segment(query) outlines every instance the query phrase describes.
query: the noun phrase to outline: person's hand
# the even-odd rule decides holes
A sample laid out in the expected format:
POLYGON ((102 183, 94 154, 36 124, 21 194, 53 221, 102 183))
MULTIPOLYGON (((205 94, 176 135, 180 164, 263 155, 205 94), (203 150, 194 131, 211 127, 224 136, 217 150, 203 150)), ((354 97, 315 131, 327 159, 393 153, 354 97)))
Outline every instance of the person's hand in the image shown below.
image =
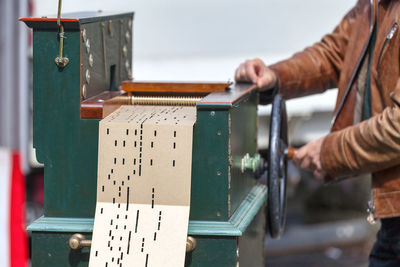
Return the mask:
POLYGON ((323 179, 327 174, 322 165, 320 156, 322 144, 325 138, 321 138, 307 144, 299 149, 296 150, 293 159, 293 163, 301 168, 305 170, 312 171, 315 177, 319 179, 323 179))
POLYGON ((243 63, 239 65, 235 72, 235 80, 238 82, 251 82, 255 84, 262 90, 266 90, 274 87, 277 81, 277 77, 275 73, 271 69, 267 67, 261 59, 255 59, 251 60, 248 60, 243 63))

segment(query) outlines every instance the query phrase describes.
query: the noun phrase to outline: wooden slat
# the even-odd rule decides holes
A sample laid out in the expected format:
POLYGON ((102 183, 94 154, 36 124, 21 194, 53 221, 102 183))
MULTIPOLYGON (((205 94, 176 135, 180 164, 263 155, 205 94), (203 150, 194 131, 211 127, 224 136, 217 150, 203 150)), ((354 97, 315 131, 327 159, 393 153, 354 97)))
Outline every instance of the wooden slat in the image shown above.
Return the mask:
POLYGON ((125 92, 121 91, 107 91, 86 100, 81 103, 81 118, 90 119, 99 119, 103 118, 103 108, 106 101, 115 97, 122 95, 125 92))
POLYGON ((203 93, 208 94, 217 91, 223 91, 233 83, 228 82, 222 83, 207 83, 185 82, 152 82, 130 81, 122 81, 122 89, 127 92, 157 92, 180 93, 203 93))

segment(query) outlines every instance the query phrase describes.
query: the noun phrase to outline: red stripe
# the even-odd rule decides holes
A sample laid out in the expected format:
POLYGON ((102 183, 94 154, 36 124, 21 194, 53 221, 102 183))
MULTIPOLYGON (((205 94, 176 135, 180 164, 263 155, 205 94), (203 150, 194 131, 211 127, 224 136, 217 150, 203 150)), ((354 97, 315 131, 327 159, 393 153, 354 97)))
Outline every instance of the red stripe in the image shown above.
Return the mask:
POLYGON ((20 157, 19 153, 14 152, 12 156, 12 173, 10 201, 10 267, 26 267, 28 258, 28 248, 27 235, 25 225, 25 181, 21 170, 20 163, 20 157))
MULTIPOLYGON (((54 22, 58 20, 57 18, 20 18, 17 20, 22 21, 39 21, 50 22, 54 22)), ((60 21, 63 22, 78 22, 79 20, 80 19, 75 19, 61 18, 60 21)))

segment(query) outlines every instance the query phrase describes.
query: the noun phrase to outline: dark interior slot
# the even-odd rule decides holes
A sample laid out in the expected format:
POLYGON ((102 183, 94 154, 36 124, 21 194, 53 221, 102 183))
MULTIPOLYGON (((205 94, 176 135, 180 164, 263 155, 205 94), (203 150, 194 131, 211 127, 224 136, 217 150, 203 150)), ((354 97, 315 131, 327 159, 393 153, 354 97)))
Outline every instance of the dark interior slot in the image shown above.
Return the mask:
POLYGON ((110 83, 109 90, 111 91, 115 91, 117 90, 116 77, 116 66, 115 64, 110 66, 110 83))

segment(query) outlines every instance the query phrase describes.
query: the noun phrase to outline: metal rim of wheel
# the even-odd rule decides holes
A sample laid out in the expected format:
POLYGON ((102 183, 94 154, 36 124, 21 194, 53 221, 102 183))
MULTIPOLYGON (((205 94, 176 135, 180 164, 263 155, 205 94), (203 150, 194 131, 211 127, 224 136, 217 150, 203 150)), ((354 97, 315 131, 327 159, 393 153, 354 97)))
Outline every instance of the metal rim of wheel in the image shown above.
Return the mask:
POLYGON ((272 238, 279 238, 282 234, 284 229, 286 218, 286 192, 287 170, 287 158, 286 154, 287 146, 287 118, 285 101, 280 94, 277 94, 273 101, 270 123, 269 150, 268 161, 268 183, 267 217, 269 232, 272 238))

